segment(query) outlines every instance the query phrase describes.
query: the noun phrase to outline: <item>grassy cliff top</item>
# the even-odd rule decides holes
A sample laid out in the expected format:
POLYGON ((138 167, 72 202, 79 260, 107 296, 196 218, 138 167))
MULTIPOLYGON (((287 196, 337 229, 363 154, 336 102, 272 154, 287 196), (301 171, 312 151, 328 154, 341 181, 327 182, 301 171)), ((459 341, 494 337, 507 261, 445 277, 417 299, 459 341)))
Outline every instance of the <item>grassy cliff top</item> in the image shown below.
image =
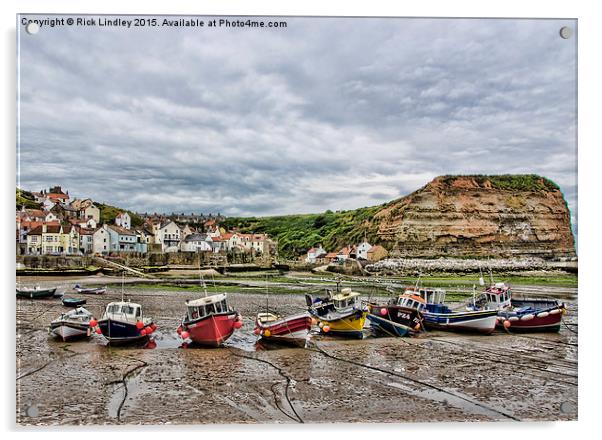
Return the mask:
POLYGON ((450 185, 460 179, 471 180, 475 182, 481 187, 490 187, 494 189, 520 191, 556 191, 560 190, 559 186, 550 179, 534 174, 504 174, 502 175, 447 175, 439 177, 434 180, 450 185))

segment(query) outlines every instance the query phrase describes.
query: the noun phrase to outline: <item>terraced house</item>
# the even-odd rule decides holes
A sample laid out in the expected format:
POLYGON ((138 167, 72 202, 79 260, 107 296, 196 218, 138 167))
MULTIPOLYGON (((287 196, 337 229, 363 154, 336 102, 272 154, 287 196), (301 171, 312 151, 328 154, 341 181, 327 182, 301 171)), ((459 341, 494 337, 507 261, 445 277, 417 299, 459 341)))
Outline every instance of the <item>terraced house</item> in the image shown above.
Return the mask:
POLYGON ((29 231, 27 235, 27 253, 33 255, 56 254, 75 254, 79 252, 79 235, 76 229, 70 226, 56 225, 49 225, 43 224, 29 231))

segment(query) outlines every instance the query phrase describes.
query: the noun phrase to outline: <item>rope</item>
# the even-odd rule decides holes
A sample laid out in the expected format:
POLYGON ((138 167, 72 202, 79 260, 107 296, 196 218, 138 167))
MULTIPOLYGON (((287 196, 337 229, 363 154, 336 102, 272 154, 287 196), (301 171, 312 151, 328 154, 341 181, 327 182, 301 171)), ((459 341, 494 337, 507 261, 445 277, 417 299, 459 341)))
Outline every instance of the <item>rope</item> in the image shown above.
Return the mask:
MULTIPOLYGON (((577 333, 579 332, 575 331, 569 327, 569 323, 568 325, 564 320, 565 319, 561 317, 561 321, 566 328, 571 332, 575 334, 579 334, 577 333)), ((578 325, 576 324, 570 324, 573 325, 578 325)))
POLYGON ((413 378, 408 376, 380 368, 360 363, 356 361, 340 358, 327 352, 316 344, 315 345, 316 349, 306 348, 309 350, 319 352, 332 359, 377 371, 389 375, 400 377, 411 382, 416 383, 421 385, 458 398, 485 409, 499 414, 503 416, 516 421, 520 421, 520 419, 512 415, 485 405, 458 394, 434 385, 413 378))

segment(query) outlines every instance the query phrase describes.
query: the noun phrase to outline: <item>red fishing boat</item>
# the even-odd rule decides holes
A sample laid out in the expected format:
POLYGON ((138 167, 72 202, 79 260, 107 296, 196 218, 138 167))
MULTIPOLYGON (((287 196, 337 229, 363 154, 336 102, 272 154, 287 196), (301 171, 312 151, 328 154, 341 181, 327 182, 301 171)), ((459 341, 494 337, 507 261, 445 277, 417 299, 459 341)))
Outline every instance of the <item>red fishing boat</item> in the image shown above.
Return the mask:
POLYGON ((474 298, 473 303, 469 305, 469 309, 478 310, 498 310, 497 327, 503 327, 510 331, 525 332, 541 331, 546 332, 559 332, 562 318, 566 310, 565 304, 555 299, 514 299, 511 290, 505 283, 496 283, 486 289, 484 293, 474 298))
POLYGON ((221 345, 233 334, 234 330, 242 327, 242 317, 238 312, 233 310, 228 306, 226 293, 222 293, 193 300, 186 301, 187 313, 177 331, 184 341, 189 339, 196 344, 217 347, 221 345))
POLYGON ((307 313, 286 317, 282 317, 273 313, 258 313, 256 320, 254 334, 260 336, 263 340, 297 343, 304 343, 311 329, 312 323, 312 319, 307 313))

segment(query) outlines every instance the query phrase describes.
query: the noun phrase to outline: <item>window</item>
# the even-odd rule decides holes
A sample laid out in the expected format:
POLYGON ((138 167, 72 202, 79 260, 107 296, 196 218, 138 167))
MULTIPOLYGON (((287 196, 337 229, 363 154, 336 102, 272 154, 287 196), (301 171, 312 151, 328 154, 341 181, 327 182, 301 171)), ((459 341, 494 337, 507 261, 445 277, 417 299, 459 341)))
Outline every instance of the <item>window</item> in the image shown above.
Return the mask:
POLYGON ((206 313, 209 314, 213 314, 215 313, 215 309, 214 304, 210 304, 206 306, 206 313))

